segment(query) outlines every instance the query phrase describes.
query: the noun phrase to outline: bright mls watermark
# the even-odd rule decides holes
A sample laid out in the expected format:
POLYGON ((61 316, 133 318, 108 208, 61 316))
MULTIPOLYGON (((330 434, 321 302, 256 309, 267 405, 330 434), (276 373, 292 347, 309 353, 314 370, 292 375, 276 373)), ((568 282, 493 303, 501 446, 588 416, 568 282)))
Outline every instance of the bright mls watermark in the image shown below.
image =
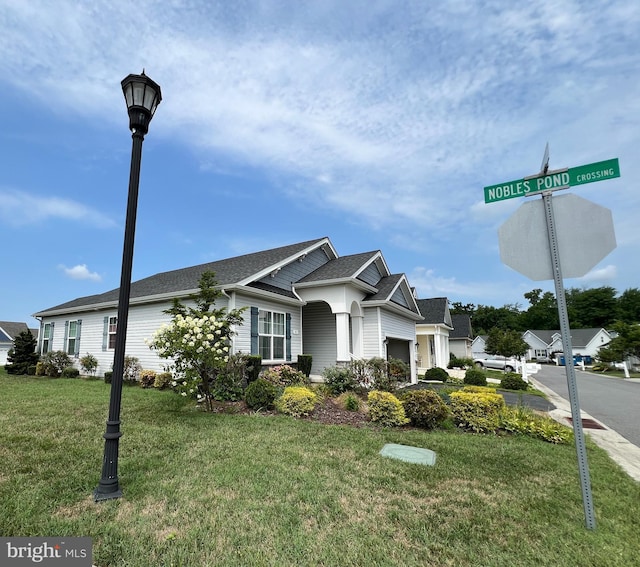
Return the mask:
POLYGON ((90 537, 65 537, 61 538, 51 537, 0 537, 0 567, 17 567, 39 565, 45 567, 92 567, 92 541, 90 537))

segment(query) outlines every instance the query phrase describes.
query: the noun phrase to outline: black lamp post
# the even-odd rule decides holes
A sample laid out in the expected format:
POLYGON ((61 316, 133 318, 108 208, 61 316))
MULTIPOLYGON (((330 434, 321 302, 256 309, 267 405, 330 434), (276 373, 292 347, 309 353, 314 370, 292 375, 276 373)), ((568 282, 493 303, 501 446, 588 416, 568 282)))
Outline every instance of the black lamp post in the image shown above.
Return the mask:
POLYGON ((117 498, 122 495, 118 479, 118 462, 120 430, 120 413, 130 293, 140 168, 143 141, 150 122, 162 97, 160 86, 145 75, 143 70, 141 75, 129 75, 121 83, 127 105, 132 135, 132 150, 128 196, 118 308, 113 370, 108 421, 106 422, 105 445, 102 469, 102 476, 94 494, 95 501, 117 498))

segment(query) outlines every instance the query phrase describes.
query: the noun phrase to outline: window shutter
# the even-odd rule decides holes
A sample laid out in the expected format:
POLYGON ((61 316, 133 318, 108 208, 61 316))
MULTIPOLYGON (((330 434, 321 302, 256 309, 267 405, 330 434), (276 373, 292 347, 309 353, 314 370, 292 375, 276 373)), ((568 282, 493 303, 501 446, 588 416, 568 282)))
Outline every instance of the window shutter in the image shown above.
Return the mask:
POLYGON ((255 355, 258 354, 259 349, 258 344, 258 319, 259 311, 258 307, 251 306, 251 354, 255 355))
POLYGON ((79 356, 80 348, 80 344, 81 330, 82 320, 78 318, 77 322, 76 331, 75 352, 75 356, 77 357, 79 356))
POLYGON ((68 348, 67 344, 68 338, 69 322, 68 319, 65 323, 64 335, 63 344, 63 348, 64 352, 68 352, 68 348))
POLYGON ((108 327, 109 317, 105 316, 103 320, 103 336, 102 347, 102 351, 106 351, 107 350, 108 342, 108 327))
POLYGON ((291 314, 286 312, 286 361, 292 361, 291 338, 291 314))

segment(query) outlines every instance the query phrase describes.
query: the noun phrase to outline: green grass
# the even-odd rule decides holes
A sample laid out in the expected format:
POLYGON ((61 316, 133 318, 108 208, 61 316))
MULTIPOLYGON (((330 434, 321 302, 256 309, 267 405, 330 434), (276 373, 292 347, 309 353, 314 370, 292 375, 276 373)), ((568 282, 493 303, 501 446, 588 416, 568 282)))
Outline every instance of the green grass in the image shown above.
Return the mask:
POLYGON ((0 535, 5 536, 92 536, 95 562, 98 567, 239 565, 243 566, 321 565, 326 566, 394 565, 419 566, 627 566, 637 564, 640 485, 623 473, 600 448, 587 444, 598 529, 586 530, 574 448, 521 437, 472 435, 456 432, 328 426, 283 416, 204 414, 172 393, 127 387, 123 389, 119 477, 124 497, 94 504, 92 494, 100 477, 110 387, 99 381, 8 376, 0 370, 0 535), (434 468, 379 457, 380 448, 389 442, 429 448, 438 454, 434 468))

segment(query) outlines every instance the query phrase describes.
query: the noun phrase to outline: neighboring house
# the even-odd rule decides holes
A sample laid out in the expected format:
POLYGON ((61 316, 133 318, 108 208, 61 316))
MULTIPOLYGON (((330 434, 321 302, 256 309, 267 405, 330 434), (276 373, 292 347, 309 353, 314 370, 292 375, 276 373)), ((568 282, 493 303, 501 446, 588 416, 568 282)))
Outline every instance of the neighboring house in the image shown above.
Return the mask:
MULTIPOLYGON (((560 330, 528 330, 523 334, 523 338, 530 346, 527 356, 528 359, 545 358, 549 358, 553 352, 563 352, 564 348, 562 342, 560 330)), ((608 331, 602 328, 592 328, 588 329, 571 329, 571 338, 573 355, 578 355, 595 357, 598 353, 599 349, 609 343, 613 337, 608 331)))
MULTIPOLYGON (((144 369, 161 370, 165 362, 144 343, 162 324, 170 321, 170 316, 162 312, 171 306, 173 298, 184 299, 198 290, 199 278, 204 271, 214 271, 223 296, 215 306, 231 309, 245 307, 244 324, 236 328, 231 347, 233 353, 261 354, 265 365, 296 363, 298 354, 309 354, 313 356, 312 377, 319 378, 324 368, 347 363, 353 359, 378 357, 402 359, 410 365, 412 380, 416 380, 415 355, 415 323, 422 319, 405 274, 391 274, 380 250, 340 257, 327 237, 154 275, 132 283, 126 345, 127 355, 137 357, 144 369)), ((77 358, 89 353, 99 360, 98 374, 110 370, 112 366, 117 326, 118 288, 105 293, 76 299, 35 313, 41 321, 39 352, 62 350, 77 358)))
POLYGON ((37 329, 29 329, 26 323, 22 322, 14 322, 0 321, 0 366, 5 366, 8 362, 7 358, 9 350, 13 348, 14 344, 13 342, 16 336, 25 331, 30 330, 36 339, 38 335, 37 329))
POLYGON ((449 337, 453 327, 452 320, 449 310, 447 297, 428 299, 418 299, 417 303, 423 318, 416 322, 416 329, 417 361, 418 371, 421 375, 429 368, 438 367, 446 369, 450 359, 449 349, 450 345, 449 337))
POLYGON ((473 358, 473 335, 470 316, 467 314, 455 314, 451 316, 453 328, 449 333, 449 349, 451 354, 458 358, 473 358))
POLYGON ((486 344, 488 339, 488 335, 478 335, 473 339, 472 344, 472 358, 484 358, 486 355, 486 344))

